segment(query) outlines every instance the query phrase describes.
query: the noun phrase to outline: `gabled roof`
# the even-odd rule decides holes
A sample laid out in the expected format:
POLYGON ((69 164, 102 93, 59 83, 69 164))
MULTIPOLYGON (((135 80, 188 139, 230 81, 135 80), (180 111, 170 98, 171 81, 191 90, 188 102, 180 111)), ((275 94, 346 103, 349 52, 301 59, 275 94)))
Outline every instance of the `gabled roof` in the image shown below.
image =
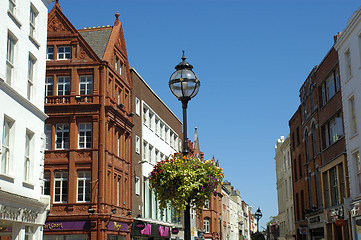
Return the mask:
POLYGON ((72 24, 62 12, 58 0, 56 2, 51 10, 48 15, 48 39, 55 39, 67 37, 72 38, 76 37, 78 39, 79 43, 80 50, 79 59, 86 60, 92 60, 97 62, 101 60, 95 52, 91 47, 79 33, 79 32, 72 24))
POLYGON ((81 35, 94 51, 100 59, 103 59, 104 54, 112 31, 112 27, 103 27, 101 28, 92 29, 90 30, 86 29, 82 30, 78 30, 81 35))

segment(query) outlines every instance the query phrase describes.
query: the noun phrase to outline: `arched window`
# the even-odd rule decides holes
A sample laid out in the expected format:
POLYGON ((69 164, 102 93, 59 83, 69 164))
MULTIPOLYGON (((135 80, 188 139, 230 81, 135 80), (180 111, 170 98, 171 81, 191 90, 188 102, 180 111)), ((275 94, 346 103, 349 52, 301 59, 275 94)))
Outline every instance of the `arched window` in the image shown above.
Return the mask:
POLYGON ((206 233, 210 233, 210 220, 207 216, 206 219, 205 217, 203 221, 204 227, 205 234, 206 233))
POLYGON ((305 143, 306 157, 307 162, 309 159, 309 147, 308 132, 306 128, 304 135, 306 136, 304 136, 305 138, 305 143))
POLYGON ((315 123, 312 123, 311 127, 312 141, 312 146, 313 156, 316 156, 317 152, 317 145, 316 134, 315 123))

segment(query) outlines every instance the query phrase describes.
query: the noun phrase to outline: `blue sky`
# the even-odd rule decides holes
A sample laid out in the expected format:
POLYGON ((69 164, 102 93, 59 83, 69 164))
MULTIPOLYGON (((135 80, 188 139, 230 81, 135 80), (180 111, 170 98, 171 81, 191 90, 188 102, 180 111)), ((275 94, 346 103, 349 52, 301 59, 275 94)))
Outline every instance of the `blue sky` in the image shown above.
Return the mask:
POLYGON ((360 3, 355 0, 211 0, 186 0, 182 1, 168 0, 133 0, 129 1, 111 0, 83 0, 71 1, 59 0, 63 12, 77 29, 94 26, 113 25, 115 12, 119 12, 124 32, 130 66, 134 68, 182 121, 181 104, 171 93, 168 87, 168 81, 184 50, 188 61, 192 65, 201 82, 201 87, 197 96, 188 103, 188 136, 193 140, 194 126, 198 128, 201 149, 207 158, 216 157, 225 173, 225 179, 231 182, 234 187, 240 190, 242 198, 256 210, 259 206, 264 214, 260 222, 263 227, 270 217, 278 214, 274 152, 274 146, 281 135, 287 136, 289 132, 288 121, 299 106, 299 89, 313 67, 320 63, 333 44, 333 36, 343 30, 352 13, 360 7, 360 3))

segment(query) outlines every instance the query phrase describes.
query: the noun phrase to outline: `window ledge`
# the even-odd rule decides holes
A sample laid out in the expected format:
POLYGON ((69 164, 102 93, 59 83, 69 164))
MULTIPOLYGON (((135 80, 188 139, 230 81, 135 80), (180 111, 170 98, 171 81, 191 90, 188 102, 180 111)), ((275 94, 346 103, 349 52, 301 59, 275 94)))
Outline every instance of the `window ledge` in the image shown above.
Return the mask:
POLYGON ((39 50, 40 46, 40 45, 37 41, 33 36, 29 35, 29 39, 39 50))
POLYGON ((358 136, 358 132, 354 133, 350 138, 351 141, 352 139, 357 137, 358 136))
POLYGON ((353 76, 351 75, 347 78, 346 79, 345 83, 347 83, 351 80, 353 76))
POLYGON ((30 189, 34 189, 35 185, 35 184, 29 182, 23 181, 22 183, 23 187, 29 188, 30 189))
POLYGON ((15 178, 14 176, 10 176, 10 175, 4 173, 0 173, 0 179, 13 183, 14 183, 15 178))
POLYGON ((22 24, 21 23, 13 13, 8 10, 7 12, 9 17, 10 17, 19 28, 21 28, 22 24))

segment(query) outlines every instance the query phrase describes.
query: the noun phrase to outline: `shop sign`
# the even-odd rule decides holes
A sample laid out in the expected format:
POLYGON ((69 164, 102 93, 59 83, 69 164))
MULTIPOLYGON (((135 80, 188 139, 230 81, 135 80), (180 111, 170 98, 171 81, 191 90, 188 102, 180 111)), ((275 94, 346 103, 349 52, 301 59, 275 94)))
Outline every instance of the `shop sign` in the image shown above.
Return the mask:
POLYGON ((140 234, 145 235, 151 235, 151 229, 152 225, 150 224, 145 224, 145 225, 144 229, 140 230, 140 234))
POLYGON ((135 229, 138 230, 143 230, 145 227, 145 223, 142 221, 136 221, 135 224, 135 229))
POLYGON ((307 234, 307 227, 300 227, 299 229, 299 233, 302 234, 307 234))
POLYGON ((309 220, 309 224, 321 223, 319 222, 321 222, 321 218, 318 214, 317 216, 310 217, 309 220))
POLYGON ((179 233, 179 229, 177 228, 172 228, 171 232, 172 230, 172 234, 178 234, 179 233))
POLYGON ((89 229, 90 227, 90 222, 88 221, 66 221, 62 222, 45 222, 44 228, 43 226, 44 231, 50 231, 69 230, 80 230, 89 229))
POLYGON ((2 205, 0 205, 0 219, 15 221, 18 221, 35 223, 39 213, 38 211, 29 210, 25 208, 19 208, 2 205))
POLYGON ((344 218, 343 207, 341 206, 342 207, 331 209, 330 208, 327 212, 327 221, 330 222, 334 222, 338 219, 342 219, 344 218))
POLYGON ((129 224, 127 223, 112 221, 110 221, 107 226, 108 230, 119 231, 127 231, 128 229, 129 224))
POLYGON ((354 205, 353 210, 352 208, 351 213, 352 217, 359 216, 361 213, 361 204, 360 202, 356 202, 354 205))
POLYGON ((338 219, 335 221, 335 225, 341 227, 341 226, 345 226, 346 225, 346 221, 342 219, 338 219))
POLYGON ((169 235, 169 227, 161 226, 159 226, 158 229, 159 235, 162 237, 168 237, 169 235))

